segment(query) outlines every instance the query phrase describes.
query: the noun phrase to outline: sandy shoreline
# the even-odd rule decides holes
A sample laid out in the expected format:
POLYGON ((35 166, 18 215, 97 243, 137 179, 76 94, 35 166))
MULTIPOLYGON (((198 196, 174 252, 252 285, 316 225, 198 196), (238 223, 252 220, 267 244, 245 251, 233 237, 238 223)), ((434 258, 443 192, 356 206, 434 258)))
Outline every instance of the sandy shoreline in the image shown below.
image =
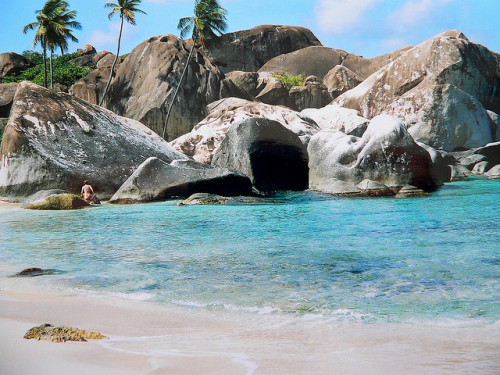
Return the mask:
POLYGON ((89 296, 58 295, 50 291, 25 289, 33 280, 20 282, 22 289, 13 288, 10 280, 6 288, 0 286, 0 328, 3 334, 0 344, 0 373, 5 375, 40 374, 205 374, 452 374, 498 374, 500 367, 500 339, 498 327, 437 327, 409 324, 353 324, 318 322, 301 319, 251 314, 219 313, 149 304, 135 301, 89 296), (22 339, 26 330, 43 323, 49 323, 99 331, 111 339, 96 342, 59 344, 22 339))

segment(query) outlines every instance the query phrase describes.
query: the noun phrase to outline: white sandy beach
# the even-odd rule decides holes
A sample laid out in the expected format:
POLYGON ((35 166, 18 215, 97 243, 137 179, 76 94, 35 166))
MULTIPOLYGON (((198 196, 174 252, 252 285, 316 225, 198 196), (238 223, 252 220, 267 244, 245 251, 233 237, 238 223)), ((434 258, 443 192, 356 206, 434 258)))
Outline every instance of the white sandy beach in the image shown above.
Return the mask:
POLYGON ((438 327, 410 324, 352 324, 309 320, 305 317, 287 319, 275 316, 237 313, 217 313, 185 308, 167 307, 126 300, 89 296, 58 295, 42 290, 26 291, 37 279, 21 280, 22 289, 13 288, 10 278, 7 287, 0 290, 0 328, 3 336, 0 342, 0 373, 4 375, 45 374, 186 374, 452 374, 498 374, 500 369, 500 327, 438 327), (24 334, 30 328, 45 323, 101 331, 109 340, 84 343, 55 343, 22 339, 24 334))

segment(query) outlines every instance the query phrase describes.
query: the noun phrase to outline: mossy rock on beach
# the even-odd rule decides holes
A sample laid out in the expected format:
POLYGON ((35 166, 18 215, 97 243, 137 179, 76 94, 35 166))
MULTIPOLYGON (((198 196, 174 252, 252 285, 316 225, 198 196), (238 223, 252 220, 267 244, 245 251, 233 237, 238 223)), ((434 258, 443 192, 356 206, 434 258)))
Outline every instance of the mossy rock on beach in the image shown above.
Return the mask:
POLYGON ((38 210, 67 210, 76 209, 89 206, 89 204, 80 197, 76 195, 60 190, 54 189, 56 190, 44 190, 36 193, 25 201, 23 208, 38 210))
POLYGON ((71 341, 86 342, 89 340, 96 340, 107 339, 107 337, 98 332, 90 331, 69 327, 56 327, 51 324, 44 324, 40 326, 32 328, 26 332, 23 339, 30 339, 43 340, 55 342, 62 342, 71 341))

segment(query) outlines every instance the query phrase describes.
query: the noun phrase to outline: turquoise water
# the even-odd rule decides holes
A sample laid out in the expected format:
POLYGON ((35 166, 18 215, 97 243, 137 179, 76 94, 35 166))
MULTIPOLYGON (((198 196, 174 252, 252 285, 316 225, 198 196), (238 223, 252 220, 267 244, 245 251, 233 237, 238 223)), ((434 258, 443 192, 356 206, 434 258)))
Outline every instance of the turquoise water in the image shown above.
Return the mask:
POLYGON ((152 302, 187 306, 198 309, 247 311, 255 313, 313 316, 338 320, 410 322, 457 320, 461 322, 495 322, 500 320, 500 180, 475 180, 449 184, 428 198, 398 199, 391 198, 349 199, 334 198, 310 192, 280 195, 269 204, 246 204, 178 207, 175 201, 125 206, 104 205, 90 209, 66 212, 5 211, 1 214, 0 263, 16 270, 31 267, 58 269, 64 273, 38 278, 73 292, 111 294, 133 299, 140 303, 152 302))

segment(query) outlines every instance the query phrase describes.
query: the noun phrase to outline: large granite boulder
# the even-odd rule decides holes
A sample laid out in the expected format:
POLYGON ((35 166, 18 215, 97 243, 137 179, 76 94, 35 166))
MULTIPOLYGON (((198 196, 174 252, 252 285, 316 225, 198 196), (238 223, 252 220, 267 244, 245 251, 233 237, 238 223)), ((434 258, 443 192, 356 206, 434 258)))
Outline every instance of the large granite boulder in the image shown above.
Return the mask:
POLYGON ((500 164, 500 141, 492 143, 491 143, 484 146, 474 151, 475 154, 484 155, 491 164, 491 165, 495 165, 500 164))
POLYGON ((30 67, 31 65, 30 61, 21 55, 13 52, 9 52, 5 53, 0 53, 0 77, 5 77, 3 76, 17 74, 22 71, 30 67))
POLYGON ((432 38, 406 51, 393 61, 368 78, 355 88, 337 97, 336 102, 343 106, 359 110, 364 117, 371 118, 381 113, 389 113, 398 117, 407 124, 410 132, 415 138, 434 147, 450 151, 462 147, 477 147, 493 140, 487 129, 490 127, 485 109, 498 113, 500 106, 500 76, 499 55, 480 45, 472 43, 460 32, 450 31, 432 38), (464 107, 472 107, 469 114, 464 113, 464 107), (464 114, 468 119, 463 121, 464 114))
POLYGON ((170 165, 155 157, 151 157, 141 164, 137 169, 112 197, 109 203, 135 203, 162 200, 173 197, 187 197, 195 193, 208 193, 226 196, 250 195, 253 188, 248 177, 240 173, 221 168, 199 168, 181 167, 170 165))
POLYGON ((82 197, 60 189, 53 189, 49 190, 43 190, 39 191, 28 198, 23 203, 23 208, 38 210, 68 210, 77 209, 89 206, 89 203, 82 199, 82 197))
MULTIPOLYGON (((183 41, 172 35, 153 37, 138 45, 127 57, 121 65, 110 87, 109 92, 105 100, 105 106, 120 115, 135 119, 143 123, 157 133, 162 134, 167 112, 186 63, 191 46, 191 41, 183 41)), ((205 117, 205 109, 206 105, 219 99, 220 95, 221 83, 224 79, 223 73, 214 65, 210 61, 201 50, 195 49, 189 64, 188 70, 177 96, 171 113, 167 130, 166 139, 174 139, 189 132, 197 123, 205 117)))
POLYGON ((314 76, 310 76, 310 79, 306 79, 303 85, 299 86, 293 86, 288 93, 289 99, 289 107, 294 110, 299 111, 309 108, 322 108, 332 101, 332 97, 325 86, 314 76))
POLYGON ((207 53, 211 59, 224 73, 232 71, 240 71, 255 72, 261 68, 266 62, 277 56, 311 46, 321 46, 320 42, 312 32, 307 28, 292 26, 266 25, 261 25, 252 29, 239 31, 225 34, 221 37, 218 44, 210 47, 207 53))
POLYGON ((328 91, 332 96, 332 98, 335 98, 347 91, 359 85, 362 81, 361 77, 347 67, 341 65, 337 65, 328 72, 324 77, 322 82, 326 87, 328 91))
POLYGON ((285 190, 305 190, 308 186, 308 157, 306 148, 295 133, 285 127, 278 122, 264 118, 248 118, 231 125, 222 143, 213 156, 212 165, 236 170, 250 177, 253 185, 257 190, 264 192, 271 192, 285 190))
POLYGON ((332 181, 343 181, 354 185, 366 179, 382 183, 390 187, 404 186, 409 184, 427 191, 436 189, 437 183, 430 173, 431 160, 429 154, 421 147, 417 145, 402 123, 392 116, 381 115, 373 118, 362 137, 351 136, 336 130, 323 130, 312 137, 308 145, 310 174, 310 188, 321 191, 330 192, 332 181))
POLYGON ((257 86, 259 79, 259 74, 255 72, 232 71, 226 74, 226 78, 232 81, 236 85, 248 93, 251 97, 255 97, 257 94, 257 86))
POLYGON ((213 103, 208 106, 210 113, 207 117, 194 127, 191 132, 174 140, 170 144, 177 150, 191 157, 195 160, 201 163, 211 163, 214 154, 220 146, 230 126, 235 123, 250 118, 266 118, 270 120, 276 121, 297 135, 306 143, 310 136, 316 133, 319 129, 318 125, 311 119, 304 119, 296 112, 285 107, 268 105, 261 103, 248 101, 236 98, 227 98, 213 103))
POLYGON ((79 194, 83 180, 89 180, 96 191, 103 198, 111 196, 144 160, 151 156, 155 156, 167 162, 177 159, 187 158, 173 149, 159 136, 137 121, 121 117, 103 108, 88 103, 71 95, 55 92, 25 81, 19 84, 0 150, 1 159, 0 170, 0 196, 16 199, 26 197, 40 190, 58 188, 79 194))
POLYGON ((103 67, 96 69, 84 77, 80 79, 71 86, 69 90, 69 93, 88 102, 92 104, 98 104, 101 98, 101 96, 107 83, 111 69, 110 65, 109 67, 103 67))
POLYGON ((17 83, 5 83, 0 85, 0 118, 6 118, 9 116, 13 101, 16 89, 17 89, 17 83))

